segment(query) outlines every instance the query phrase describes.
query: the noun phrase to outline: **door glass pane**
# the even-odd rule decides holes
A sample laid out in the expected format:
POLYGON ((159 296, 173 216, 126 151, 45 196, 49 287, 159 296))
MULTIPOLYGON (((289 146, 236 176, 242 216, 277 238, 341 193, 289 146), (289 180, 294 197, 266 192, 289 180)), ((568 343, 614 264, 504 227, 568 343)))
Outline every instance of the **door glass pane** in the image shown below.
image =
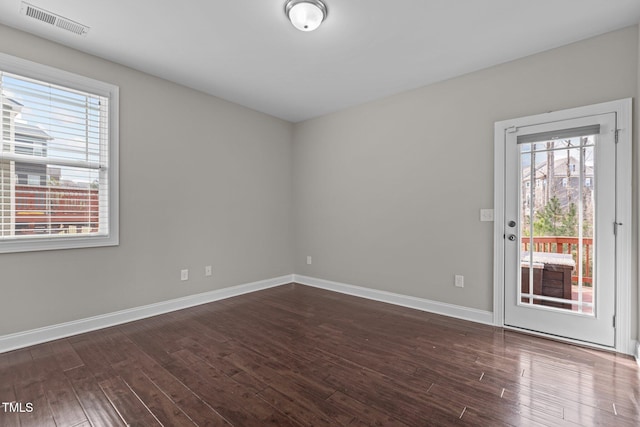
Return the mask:
POLYGON ((520 305, 533 305, 591 315, 594 313, 594 291, 596 284, 594 280, 594 235, 595 169, 594 148, 596 136, 592 135, 520 144, 521 195, 520 200, 521 271, 518 288, 520 305))

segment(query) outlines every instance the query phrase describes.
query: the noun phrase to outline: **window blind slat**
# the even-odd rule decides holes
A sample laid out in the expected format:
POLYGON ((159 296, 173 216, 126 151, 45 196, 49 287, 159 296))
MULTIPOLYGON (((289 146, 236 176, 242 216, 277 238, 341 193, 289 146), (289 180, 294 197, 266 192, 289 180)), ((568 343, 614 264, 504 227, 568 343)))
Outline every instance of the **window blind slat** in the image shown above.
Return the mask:
POLYGON ((31 155, 12 153, 0 153, 0 161, 3 160, 15 161, 28 164, 41 165, 74 167, 90 169, 103 169, 107 167, 96 162, 89 162, 81 160, 76 160, 59 158, 53 159, 45 157, 39 157, 31 155))

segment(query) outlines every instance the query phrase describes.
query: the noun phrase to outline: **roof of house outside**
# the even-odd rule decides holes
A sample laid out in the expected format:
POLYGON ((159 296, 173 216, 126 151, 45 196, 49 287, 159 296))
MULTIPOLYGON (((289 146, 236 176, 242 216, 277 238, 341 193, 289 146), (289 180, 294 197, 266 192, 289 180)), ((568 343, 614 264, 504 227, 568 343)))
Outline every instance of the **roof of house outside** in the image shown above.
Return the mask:
MULTIPOLYGON (((579 171, 577 169, 577 165, 579 165, 579 160, 572 156, 569 159, 569 165, 576 165, 575 173, 568 173, 567 168, 567 157, 555 158, 553 171, 556 178, 565 178, 569 176, 575 177, 579 175, 579 171)), ((536 169, 536 174, 535 179, 542 179, 546 178, 546 174, 547 162, 545 161, 540 163, 536 169)), ((586 165, 584 175, 587 177, 593 177, 594 173, 594 169, 593 165, 586 165)), ((531 167, 523 168, 522 175, 524 181, 529 180, 531 167)))
POLYGON ((16 122, 15 125, 15 134, 16 136, 20 135, 43 140, 50 140, 55 139, 38 126, 26 123, 16 122))

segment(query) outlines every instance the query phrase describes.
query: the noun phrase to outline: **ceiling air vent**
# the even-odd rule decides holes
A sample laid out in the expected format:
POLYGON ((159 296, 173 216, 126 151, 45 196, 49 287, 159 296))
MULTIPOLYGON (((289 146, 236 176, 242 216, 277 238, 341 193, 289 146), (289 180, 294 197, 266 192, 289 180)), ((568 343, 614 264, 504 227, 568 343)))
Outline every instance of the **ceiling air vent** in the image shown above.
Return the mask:
POLYGON ((22 1, 21 9, 21 13, 29 17, 54 26, 71 32, 78 35, 85 36, 89 30, 89 27, 78 23, 74 21, 48 11, 28 3, 22 1))

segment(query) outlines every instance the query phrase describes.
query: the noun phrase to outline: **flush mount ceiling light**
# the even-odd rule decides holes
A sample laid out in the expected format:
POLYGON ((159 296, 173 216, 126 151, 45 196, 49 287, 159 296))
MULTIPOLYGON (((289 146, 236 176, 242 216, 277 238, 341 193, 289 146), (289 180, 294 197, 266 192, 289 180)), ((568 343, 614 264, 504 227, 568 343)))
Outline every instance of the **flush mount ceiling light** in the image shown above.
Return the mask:
POLYGON ((312 31, 318 28, 327 15, 327 6, 320 0, 288 0, 285 4, 285 14, 294 26, 301 31, 312 31))

